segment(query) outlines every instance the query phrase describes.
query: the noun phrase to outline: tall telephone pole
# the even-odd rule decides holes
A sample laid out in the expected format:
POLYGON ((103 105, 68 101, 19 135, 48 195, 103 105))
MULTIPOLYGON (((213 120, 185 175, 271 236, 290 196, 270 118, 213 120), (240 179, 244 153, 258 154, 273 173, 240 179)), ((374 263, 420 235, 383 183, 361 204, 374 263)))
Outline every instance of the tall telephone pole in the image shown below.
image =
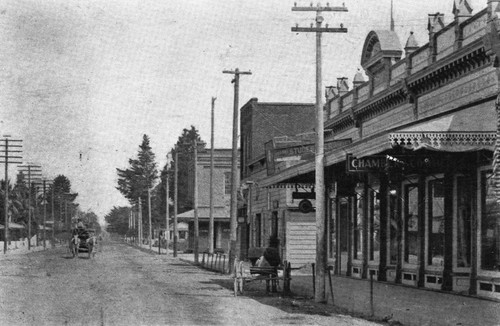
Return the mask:
POLYGON ((165 191, 166 195, 165 199, 166 203, 166 214, 165 216, 166 220, 165 237, 166 249, 166 253, 168 256, 168 251, 170 240, 170 234, 169 217, 170 213, 169 208, 169 155, 167 155, 166 175, 165 178, 165 191))
POLYGON ((44 177, 42 181, 43 189, 43 205, 44 209, 43 214, 43 243, 44 251, 46 248, 46 227, 47 209, 47 205, 48 203, 46 199, 46 188, 47 184, 51 184, 52 182, 53 181, 45 178, 44 177))
POLYGON ((27 173, 28 179, 28 236, 28 250, 31 250, 31 238, 32 214, 31 205, 32 187, 33 179, 39 179, 42 177, 41 172, 41 166, 30 163, 24 165, 18 165, 19 171, 23 173, 27 173))
POLYGON ((173 256, 177 258, 178 231, 177 226, 178 221, 177 218, 178 195, 178 149, 176 145, 175 149, 174 170, 174 215, 173 236, 173 256))
POLYGON ((199 225, 198 202, 198 171, 197 167, 198 161, 198 149, 197 151, 198 144, 196 136, 193 141, 194 171, 194 193, 193 197, 194 197, 193 201, 194 211, 194 257, 195 263, 199 263, 199 225))
POLYGON ((214 249, 214 217, 213 213, 214 209, 214 202, 213 197, 214 187, 213 183, 214 163, 214 109, 216 97, 212 97, 211 114, 211 143, 210 166, 210 177, 209 181, 210 183, 209 206, 210 206, 209 213, 209 253, 213 255, 214 249))
POLYGON ((319 4, 315 7, 297 7, 296 5, 292 7, 292 11, 316 11, 316 28, 312 23, 310 28, 296 26, 291 28, 292 32, 316 32, 316 119, 315 166, 316 218, 316 245, 315 294, 315 302, 326 302, 325 279, 325 273, 327 269, 327 246, 325 220, 325 197, 324 174, 324 124, 322 94, 322 70, 321 39, 322 33, 348 33, 341 23, 340 28, 329 28, 327 23, 325 28, 321 26, 324 19, 320 14, 325 11, 332 12, 347 12, 347 8, 343 5, 342 7, 323 7, 319 4))
POLYGON ((5 186, 4 197, 4 254, 6 254, 8 246, 9 236, 9 213, 8 215, 9 207, 9 192, 8 171, 8 167, 9 163, 18 164, 23 163, 18 161, 23 158, 20 156, 12 155, 12 153, 19 153, 23 152, 18 148, 21 148, 20 142, 23 140, 18 140, 10 139, 8 135, 4 135, 4 138, 0 140, 0 163, 4 163, 5 167, 5 179, 4 188, 5 186))
POLYGON ((231 270, 236 257, 239 257, 239 246, 237 246, 237 186, 238 178, 237 180, 238 166, 238 131, 239 87, 239 81, 240 75, 251 75, 251 71, 241 71, 237 68, 233 71, 224 70, 223 73, 228 74, 233 74, 235 78, 231 81, 234 83, 234 96, 233 119, 232 149, 232 160, 231 183, 230 220, 230 241, 229 264, 231 270))

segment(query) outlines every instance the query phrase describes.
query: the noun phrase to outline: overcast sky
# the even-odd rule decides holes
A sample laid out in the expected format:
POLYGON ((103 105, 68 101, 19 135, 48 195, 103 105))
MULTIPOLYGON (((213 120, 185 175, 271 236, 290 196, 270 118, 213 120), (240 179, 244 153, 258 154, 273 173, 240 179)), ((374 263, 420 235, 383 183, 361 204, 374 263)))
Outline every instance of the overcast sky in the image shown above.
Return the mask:
MULTIPOLYGON (((23 140, 25 161, 40 163, 47 178, 62 174, 69 178, 83 210, 92 210, 102 218, 113 206, 129 205, 116 189, 116 168, 127 168, 129 159, 136 156, 143 134, 148 134, 161 169, 165 163, 167 152, 172 148, 183 129, 194 124, 209 147, 211 99, 215 95, 215 147, 231 148, 233 91, 232 76, 221 73, 225 69, 251 70, 253 75, 240 77, 240 107, 254 96, 264 102, 288 102, 315 103, 315 35, 311 33, 291 33, 291 26, 309 26, 314 20, 315 13, 291 12, 294 1, 276 0, 143 0, 131 1, 37 0, 1 0, 0 8, 0 132, 23 140)), ((334 27, 342 23, 350 31, 346 34, 323 34, 323 86, 335 85, 337 77, 348 77, 350 82, 360 65, 360 55, 365 38, 371 30, 389 29, 391 0, 345 0, 349 13, 324 13, 325 22, 334 27)), ((427 14, 439 12, 444 13, 446 24, 452 21, 453 0, 394 0, 395 29, 403 47, 411 30, 420 45, 427 43, 427 14)), ((487 0, 470 0, 474 14, 486 7, 487 0)), ((309 6, 310 1, 297 1, 298 5, 309 6)), ((341 5, 342 1, 330 1, 330 5, 341 5)))

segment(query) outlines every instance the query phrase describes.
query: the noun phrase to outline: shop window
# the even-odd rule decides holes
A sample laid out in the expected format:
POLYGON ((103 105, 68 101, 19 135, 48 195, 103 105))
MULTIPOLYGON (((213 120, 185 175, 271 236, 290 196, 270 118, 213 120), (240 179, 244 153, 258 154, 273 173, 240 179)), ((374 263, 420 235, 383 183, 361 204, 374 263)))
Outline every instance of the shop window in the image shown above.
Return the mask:
POLYGON ((470 267, 471 255, 471 202, 472 198, 471 189, 467 180, 464 176, 459 176, 457 179, 457 229, 456 233, 457 241, 457 255, 456 259, 457 263, 457 267, 470 267))
POLYGON ((374 190, 369 190, 369 228, 370 226, 369 235, 369 248, 370 246, 369 259, 372 261, 379 261, 380 243, 380 204, 379 193, 374 190))
POLYGON ((349 208, 349 204, 347 198, 341 198, 339 208, 339 243, 340 251, 347 254, 348 248, 349 227, 348 224, 349 208))
POLYGON ((494 192, 495 184, 491 171, 483 171, 481 174, 481 183, 482 187, 481 200, 481 250, 481 269, 486 270, 491 270, 500 271, 500 206, 497 202, 494 192))
POLYGON ((404 203, 405 201, 404 210, 405 221, 404 228, 404 262, 411 264, 418 264, 418 222, 419 218, 418 213, 418 188, 416 184, 408 184, 404 186, 404 203))
POLYGON ((231 194, 232 176, 232 172, 224 172, 224 192, 226 195, 231 194))
POLYGON ((179 239, 183 240, 187 239, 187 231, 179 231, 179 239))
POLYGON ((357 208, 354 214, 355 218, 354 219, 354 237, 353 242, 354 248, 353 259, 363 259, 362 245, 363 239, 363 200, 362 196, 363 190, 358 188, 357 191, 356 206, 357 208))
POLYGON ((428 182, 428 238, 428 265, 442 266, 444 262, 444 179, 433 179, 428 182))
POLYGON ((273 211, 272 213, 271 220, 271 232, 270 237, 273 238, 278 238, 278 213, 277 211, 273 211))

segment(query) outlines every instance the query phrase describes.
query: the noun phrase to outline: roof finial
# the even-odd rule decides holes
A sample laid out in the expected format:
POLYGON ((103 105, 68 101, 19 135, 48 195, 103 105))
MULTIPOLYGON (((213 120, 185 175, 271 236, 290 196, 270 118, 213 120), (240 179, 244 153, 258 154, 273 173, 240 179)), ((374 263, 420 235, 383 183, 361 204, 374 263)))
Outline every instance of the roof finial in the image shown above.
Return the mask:
POLYGON ((393 0, 391 0, 391 5, 390 22, 390 31, 394 31, 395 27, 393 14, 393 0))

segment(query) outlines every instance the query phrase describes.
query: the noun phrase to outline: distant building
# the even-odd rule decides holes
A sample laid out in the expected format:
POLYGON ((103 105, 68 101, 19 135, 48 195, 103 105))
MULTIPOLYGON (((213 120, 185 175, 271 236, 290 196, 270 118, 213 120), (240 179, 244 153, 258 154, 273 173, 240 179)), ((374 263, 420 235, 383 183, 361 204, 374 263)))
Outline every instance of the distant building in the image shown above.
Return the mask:
MULTIPOLYGON (((231 187, 232 149, 214 149, 213 195, 214 238, 214 248, 222 250, 225 252, 229 252, 230 226, 230 209, 231 187)), ((209 241, 210 197, 210 162, 211 158, 210 149, 198 152, 197 168, 198 194, 199 243, 199 252, 203 252, 209 249, 209 241)), ((178 220, 188 223, 189 230, 187 250, 194 250, 194 209, 178 215, 178 220)), ((188 193, 190 198, 194 198, 194 162, 192 159, 188 172, 188 193)))

